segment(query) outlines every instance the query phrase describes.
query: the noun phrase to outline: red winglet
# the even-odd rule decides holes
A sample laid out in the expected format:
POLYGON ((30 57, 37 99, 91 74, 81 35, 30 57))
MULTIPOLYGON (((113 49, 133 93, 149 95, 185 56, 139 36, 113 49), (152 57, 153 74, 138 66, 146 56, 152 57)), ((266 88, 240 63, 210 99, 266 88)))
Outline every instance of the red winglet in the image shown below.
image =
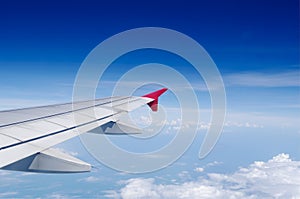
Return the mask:
POLYGON ((148 102, 148 106, 153 110, 151 111, 157 111, 158 109, 158 100, 159 96, 163 94, 163 93, 169 89, 166 88, 162 88, 164 89, 161 89, 157 91, 147 94, 141 97, 146 97, 154 99, 155 100, 149 103, 148 102))

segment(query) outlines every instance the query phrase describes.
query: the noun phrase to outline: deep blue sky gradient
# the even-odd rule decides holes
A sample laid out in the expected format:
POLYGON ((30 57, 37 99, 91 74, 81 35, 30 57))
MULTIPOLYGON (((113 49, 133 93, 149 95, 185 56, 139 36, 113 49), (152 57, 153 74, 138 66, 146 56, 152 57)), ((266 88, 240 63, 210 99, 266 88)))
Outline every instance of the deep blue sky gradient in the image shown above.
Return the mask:
POLYGON ((280 70, 284 67, 289 68, 299 63, 299 1, 295 0, 285 1, 280 0, 264 1, 247 1, 230 0, 227 1, 119 1, 2 1, 0 8, 0 64, 9 64, 12 68, 6 70, 21 70, 25 72, 33 68, 38 72, 54 72, 59 68, 63 71, 70 72, 76 70, 87 54, 99 43, 113 34, 132 28, 148 26, 159 26, 178 30, 192 37, 205 47, 217 64, 222 72, 241 70, 280 70), (42 68, 43 63, 53 63, 53 68, 42 68), (24 62, 29 64, 24 68, 24 62), (68 66, 62 68, 61 64, 68 66))

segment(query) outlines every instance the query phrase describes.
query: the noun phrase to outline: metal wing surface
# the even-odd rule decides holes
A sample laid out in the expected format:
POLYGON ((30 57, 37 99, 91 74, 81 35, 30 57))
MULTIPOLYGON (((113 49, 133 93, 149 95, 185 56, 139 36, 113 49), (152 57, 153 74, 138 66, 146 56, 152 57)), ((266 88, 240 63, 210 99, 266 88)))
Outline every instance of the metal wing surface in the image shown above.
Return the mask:
POLYGON ((134 133, 137 129, 119 120, 119 116, 147 104, 150 106, 153 111, 157 110, 158 97, 167 90, 165 88, 140 97, 128 96, 113 97, 95 100, 45 106, 12 110, 4 111, 0 112, 0 169, 36 172, 64 173, 69 172, 86 172, 91 170, 91 165, 76 158, 57 150, 50 148, 53 146, 86 132, 93 132, 94 129, 102 130, 102 133, 113 134, 122 134, 121 129, 126 129, 134 133))

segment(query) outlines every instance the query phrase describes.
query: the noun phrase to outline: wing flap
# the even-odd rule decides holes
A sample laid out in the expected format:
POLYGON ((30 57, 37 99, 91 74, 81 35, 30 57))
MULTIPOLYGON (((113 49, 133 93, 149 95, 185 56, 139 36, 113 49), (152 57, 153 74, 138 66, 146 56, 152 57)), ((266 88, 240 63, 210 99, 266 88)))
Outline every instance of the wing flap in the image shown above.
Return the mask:
POLYGON ((36 155, 34 159, 30 165, 29 168, 30 171, 41 172, 68 172, 66 173, 73 172, 71 173, 78 172, 87 172, 91 170, 91 165, 76 158, 67 154, 63 153, 58 150, 53 149, 49 149, 47 150, 42 152, 36 155))
POLYGON ((62 173, 86 172, 91 170, 91 165, 78 159, 60 151, 56 149, 47 149, 47 150, 31 155, 6 166, 2 169, 11 170, 25 171, 36 172, 41 172, 62 173))

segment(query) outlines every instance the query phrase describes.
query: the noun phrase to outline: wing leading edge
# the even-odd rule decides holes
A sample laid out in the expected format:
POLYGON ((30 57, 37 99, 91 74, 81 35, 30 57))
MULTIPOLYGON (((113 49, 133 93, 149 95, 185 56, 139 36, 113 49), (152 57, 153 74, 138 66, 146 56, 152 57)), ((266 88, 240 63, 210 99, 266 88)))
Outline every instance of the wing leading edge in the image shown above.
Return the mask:
POLYGON ((116 134, 141 133, 140 130, 119 120, 119 116, 147 104, 153 111, 157 111, 158 97, 168 89, 164 88, 140 97, 130 96, 114 97, 81 102, 62 104, 5 111, 0 111, 0 168, 2 169, 35 172, 65 173, 82 172, 86 172, 91 170, 91 165, 67 154, 61 152, 50 148, 55 145, 79 135, 79 132, 100 132, 95 130, 100 128, 103 134, 116 134), (122 132, 125 128, 127 132, 122 132))

